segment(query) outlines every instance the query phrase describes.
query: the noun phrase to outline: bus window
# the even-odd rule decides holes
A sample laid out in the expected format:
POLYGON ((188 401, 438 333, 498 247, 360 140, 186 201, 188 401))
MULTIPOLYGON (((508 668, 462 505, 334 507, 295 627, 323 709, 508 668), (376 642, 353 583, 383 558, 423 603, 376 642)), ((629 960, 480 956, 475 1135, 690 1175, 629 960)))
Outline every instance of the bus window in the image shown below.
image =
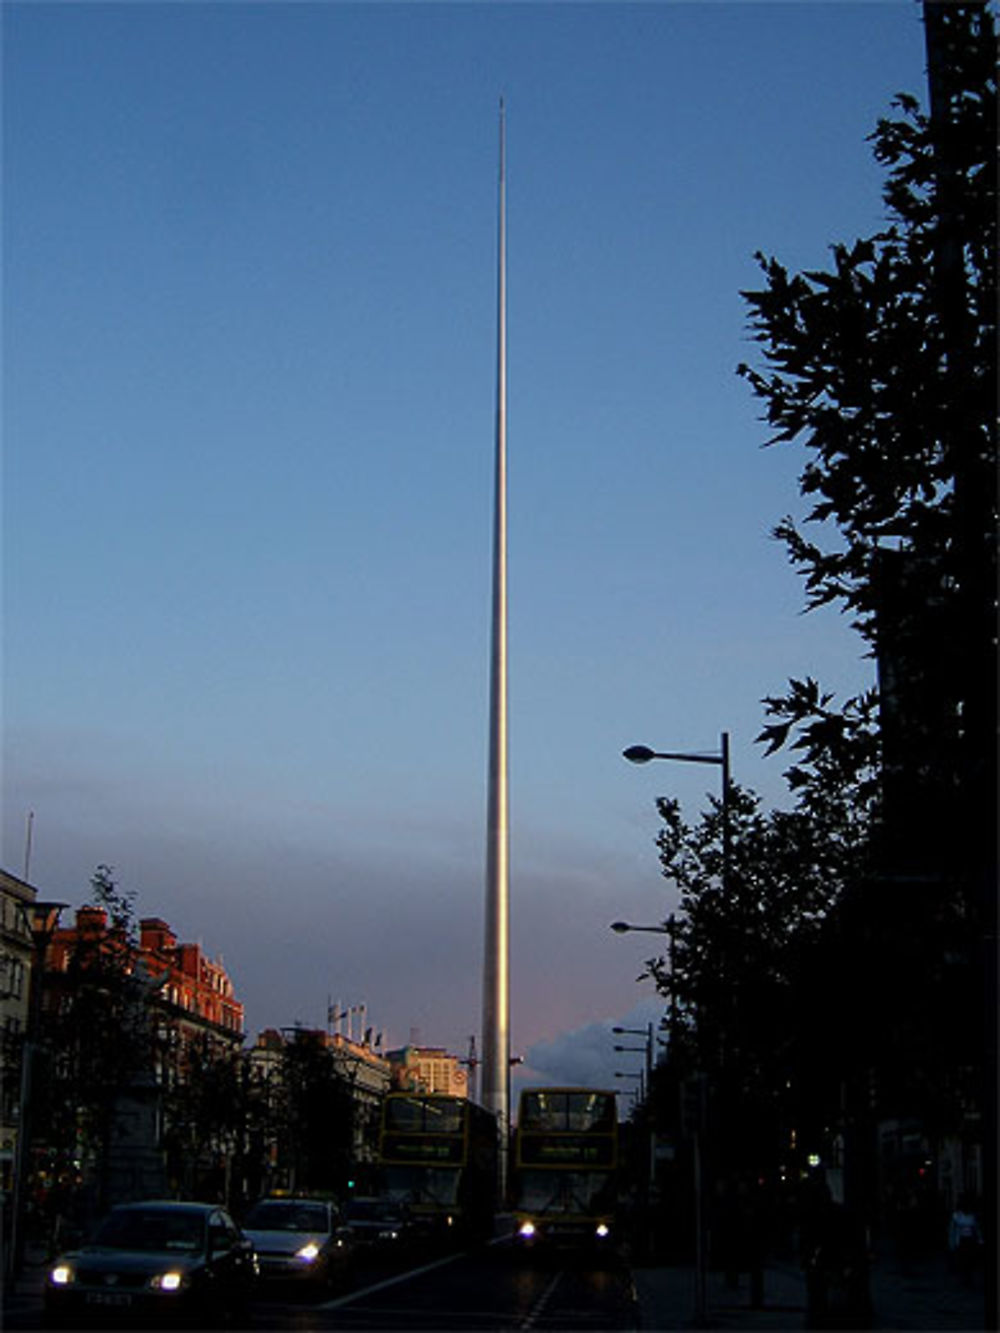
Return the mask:
POLYGON ((454 1134, 462 1132, 464 1126, 463 1117, 464 1107, 462 1103, 454 1101, 445 1102, 428 1100, 425 1104, 425 1120, 424 1129, 428 1132, 454 1134))
POLYGON ((415 1132, 422 1132, 424 1128, 424 1116, 423 1103, 416 1098, 400 1097, 390 1097, 385 1104, 386 1127, 396 1131, 415 1132))

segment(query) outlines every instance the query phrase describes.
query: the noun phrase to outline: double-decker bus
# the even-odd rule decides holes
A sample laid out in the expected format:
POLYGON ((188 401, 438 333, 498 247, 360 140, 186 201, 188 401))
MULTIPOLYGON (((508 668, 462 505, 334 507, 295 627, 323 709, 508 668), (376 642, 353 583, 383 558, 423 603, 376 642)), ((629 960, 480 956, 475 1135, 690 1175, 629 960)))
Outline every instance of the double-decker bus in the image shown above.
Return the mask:
POLYGON ((617 1198, 618 1136, 616 1094, 612 1091, 574 1087, 522 1089, 513 1147, 512 1196, 516 1242, 522 1245, 549 1244, 613 1244, 617 1198))
POLYGON ((415 1233, 434 1237, 454 1233, 473 1238, 491 1236, 496 1208, 498 1135, 495 1117, 480 1106, 463 1098, 439 1094, 391 1093, 384 1100, 379 1152, 383 1196, 405 1207, 415 1233))

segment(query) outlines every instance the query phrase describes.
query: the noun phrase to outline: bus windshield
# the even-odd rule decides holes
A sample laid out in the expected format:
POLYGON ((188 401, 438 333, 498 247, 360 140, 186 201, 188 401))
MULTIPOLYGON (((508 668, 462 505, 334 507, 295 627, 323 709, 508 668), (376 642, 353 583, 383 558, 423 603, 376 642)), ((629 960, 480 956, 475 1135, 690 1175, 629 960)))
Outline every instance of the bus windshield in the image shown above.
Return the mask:
POLYGON ((385 1128, 393 1132, 447 1134, 457 1134, 463 1131, 463 1102, 453 1099, 421 1097, 395 1097, 388 1098, 385 1104, 385 1128))
POLYGON ((615 1111, 614 1094, 604 1092, 576 1091, 537 1091, 522 1094, 519 1129, 524 1132, 612 1132, 615 1125, 615 1111))
POLYGON ((461 1174, 455 1169, 424 1167, 389 1166, 384 1169, 385 1173, 384 1191, 386 1196, 397 1202, 412 1204, 428 1203, 445 1207, 454 1207, 458 1201, 461 1174))
POLYGON ((516 1207, 530 1212, 553 1213, 575 1213, 589 1215, 613 1208, 615 1195, 614 1177, 609 1173, 592 1171, 541 1171, 523 1170, 518 1176, 516 1207))

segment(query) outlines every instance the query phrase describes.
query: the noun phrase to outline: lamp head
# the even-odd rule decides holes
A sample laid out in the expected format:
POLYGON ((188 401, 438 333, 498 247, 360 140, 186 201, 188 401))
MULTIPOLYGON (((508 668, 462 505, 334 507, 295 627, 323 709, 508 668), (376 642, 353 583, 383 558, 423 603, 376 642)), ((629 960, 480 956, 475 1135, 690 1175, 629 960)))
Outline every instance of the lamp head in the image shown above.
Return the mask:
POLYGON ((22 912, 35 943, 47 942, 57 928, 60 914, 69 905, 63 902, 40 900, 36 899, 26 904, 20 904, 22 912))
POLYGON ((655 752, 648 747, 643 745, 633 745, 623 751, 623 756, 630 762, 641 764, 647 763, 655 757, 655 752))

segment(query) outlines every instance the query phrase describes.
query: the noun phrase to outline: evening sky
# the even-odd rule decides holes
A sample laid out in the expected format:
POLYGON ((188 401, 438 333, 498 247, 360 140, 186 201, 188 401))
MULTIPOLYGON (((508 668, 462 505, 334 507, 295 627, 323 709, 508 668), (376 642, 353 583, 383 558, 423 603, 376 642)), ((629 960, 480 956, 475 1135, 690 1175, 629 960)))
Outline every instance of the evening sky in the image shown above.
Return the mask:
POLYGON ((507 113, 513 1050, 532 1053, 532 1076, 600 1078, 601 1025, 662 1012, 637 974, 657 937, 612 935, 609 921, 661 922, 677 901, 657 869, 655 796, 676 793, 693 819, 719 784, 715 767, 624 764, 625 744, 708 752, 730 731, 734 779, 783 804, 782 763, 755 746, 763 696, 808 673, 844 697, 872 683, 872 666, 837 612, 802 616, 802 588, 769 530, 785 513, 800 513, 797 451, 774 447, 736 364, 756 356, 739 290, 759 285, 758 248, 796 269, 826 265, 830 243, 872 233, 886 220, 868 136, 898 90, 923 95, 925 57, 917 3, 40 3, 4 5, 4 867, 23 873, 28 814, 34 811, 30 876, 42 895, 81 905, 94 866, 109 862, 141 915, 156 915, 224 961, 247 1008, 248 1029, 324 1023, 328 1003, 361 1003, 388 1046, 415 1038, 463 1053, 480 1024, 494 379, 498 99, 507 113))

